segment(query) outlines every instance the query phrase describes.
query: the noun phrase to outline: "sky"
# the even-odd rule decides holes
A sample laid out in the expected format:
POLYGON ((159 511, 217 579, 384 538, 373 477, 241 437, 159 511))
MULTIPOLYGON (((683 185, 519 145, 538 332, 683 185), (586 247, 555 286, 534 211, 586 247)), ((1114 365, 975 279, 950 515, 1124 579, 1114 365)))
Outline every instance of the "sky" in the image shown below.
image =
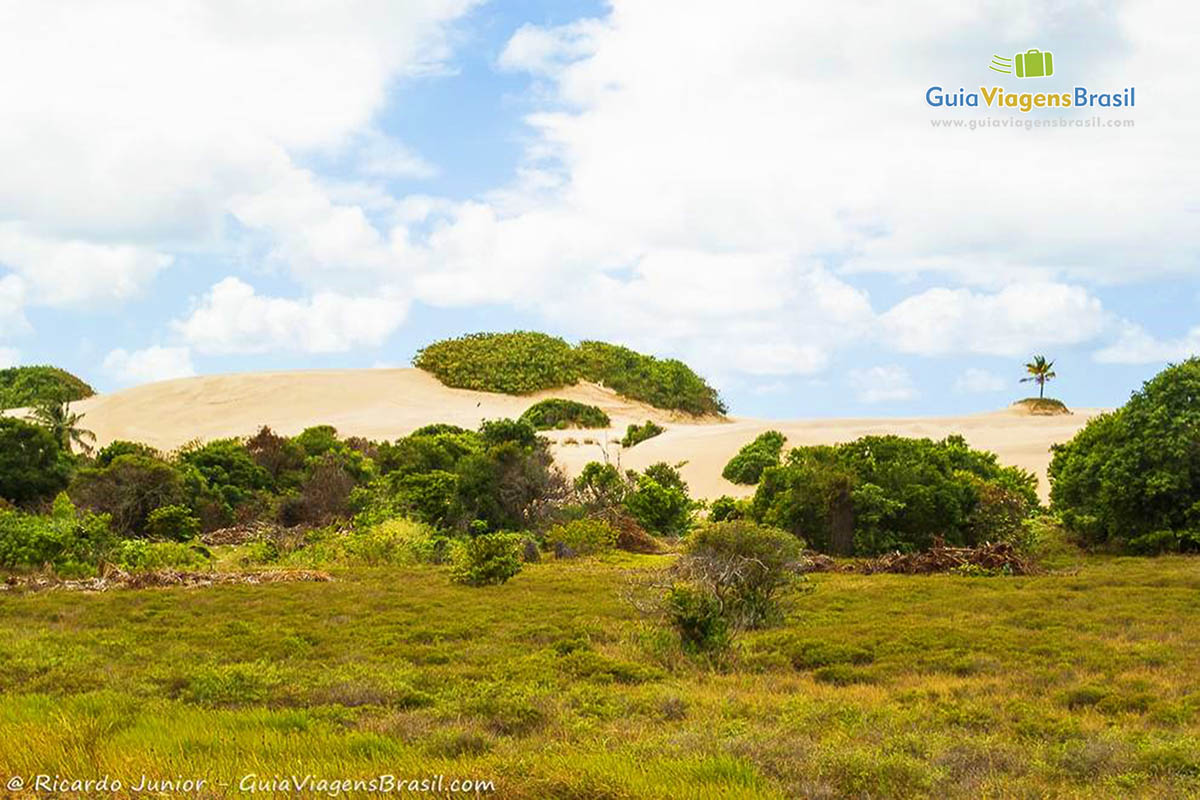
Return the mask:
POLYGON ((1200 95, 1199 6, 1182 2, 795 3, 779 2, 500 0, 57 2, 0 2, 0 153, 0 365, 52 363, 76 372, 102 391, 197 374, 308 368, 405 366, 423 343, 472 331, 535 329, 574 340, 596 338, 687 361, 720 389, 734 414, 760 417, 885 416, 988 412, 1030 393, 1021 366, 1036 352, 1057 361, 1051 393, 1075 407, 1115 406, 1167 364, 1200 352, 1200 95), (1136 95, 1133 107, 1035 108, 930 105, 930 96, 978 93, 981 87, 1012 93, 1136 95), (988 66, 1032 49, 1053 52, 1053 75, 1026 79, 988 66))

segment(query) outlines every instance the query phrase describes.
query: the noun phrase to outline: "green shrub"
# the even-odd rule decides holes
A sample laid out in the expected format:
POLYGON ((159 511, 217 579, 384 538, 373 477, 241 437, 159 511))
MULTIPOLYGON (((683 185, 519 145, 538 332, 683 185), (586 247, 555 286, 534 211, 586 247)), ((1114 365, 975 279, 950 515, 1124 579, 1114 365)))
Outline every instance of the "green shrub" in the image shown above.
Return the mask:
POLYGON ((123 535, 145 536, 148 517, 154 510, 167 506, 184 504, 186 496, 184 478, 171 464, 149 457, 131 454, 118 456, 108 466, 83 469, 76 476, 68 490, 72 500, 82 507, 111 516, 114 530, 123 535))
POLYGON ((212 562, 212 556, 205 548, 180 542, 155 542, 139 539, 122 541, 113 552, 111 560, 118 566, 127 571, 144 571, 168 568, 183 569, 197 569, 209 566, 212 562))
POLYGON ((558 552, 568 552, 575 555, 589 555, 609 551, 615 548, 618 536, 617 531, 607 522, 597 519, 578 519, 553 527, 546 533, 546 542, 558 552))
POLYGON ((1000 467, 994 454, 970 449, 960 435, 938 442, 894 436, 869 436, 843 445, 794 448, 782 466, 765 468, 749 512, 756 521, 794 532, 816 549, 850 555, 873 555, 895 550, 909 551, 930 548, 936 535, 953 545, 972 546, 985 541, 1009 541, 1023 536, 1024 519, 1038 506, 1035 476, 1015 467, 1000 467))
POLYGON ((378 448, 384 475, 352 493, 349 504, 360 522, 376 522, 400 515, 409 516, 442 529, 465 531, 478 520, 485 530, 525 530, 540 526, 554 504, 564 499, 568 483, 549 452, 549 443, 526 422, 502 419, 483 422, 478 433, 432 427, 378 448))
POLYGON ((746 445, 728 462, 723 471, 722 476, 734 483, 748 485, 757 484, 766 468, 779 465, 783 446, 786 439, 782 433, 772 430, 759 435, 750 443, 746 445))
POLYGON ((1049 470, 1052 508, 1059 513, 1067 530, 1090 546, 1102 545, 1139 552, 1200 549, 1200 461, 1196 449, 1200 434, 1200 359, 1195 358, 1168 368, 1144 385, 1122 409, 1093 418, 1069 443, 1056 446, 1049 470))
POLYGON ((414 366, 429 372, 447 386, 512 394, 524 394, 571 385, 582 379, 604 384, 625 397, 642 401, 659 408, 678 410, 693 414, 724 414, 725 407, 717 392, 682 362, 674 359, 661 359, 637 353, 626 348, 601 342, 583 341, 575 348, 562 339, 535 332, 516 331, 509 333, 477 333, 430 344, 418 352, 413 361, 414 366))
POLYGON ((573 487, 581 502, 586 507, 598 510, 604 510, 616 507, 623 502, 630 488, 627 478, 613 465, 593 461, 587 464, 573 483, 573 487))
POLYGON ((115 459, 123 455, 138 455, 152 458, 161 459, 162 455, 156 450, 148 445, 136 442, 121 440, 115 440, 96 453, 95 465, 99 467, 109 466, 115 459))
POLYGON ((0 417, 0 497, 13 503, 22 504, 53 496, 67 486, 70 473, 70 460, 49 432, 42 428, 14 418, 0 417))
POLYGON ((527 394, 544 389, 551 389, 573 384, 578 380, 579 374, 574 352, 566 341, 540 333, 517 331, 510 333, 478 333, 433 343, 418 351, 413 361, 414 366, 430 372, 444 384, 452 387, 512 394, 527 394))
POLYGON ((718 522, 731 521, 746 518, 749 514, 750 505, 749 501, 736 499, 723 494, 710 504, 708 522, 718 522))
POLYGON ((267 489, 270 484, 270 474, 255 462, 245 444, 238 439, 219 439, 204 444, 185 447, 179 454, 180 462, 194 467, 205 479, 212 488, 219 492, 230 507, 235 508, 251 499, 256 492, 267 489))
POLYGON ((168 505, 156 509, 149 514, 146 521, 145 532, 149 538, 161 540, 188 541, 198 536, 200 532, 200 521, 195 517, 190 509, 181 505, 168 505))
POLYGON ((690 499, 687 486, 675 468, 662 462, 649 467, 643 474, 630 473, 633 479, 632 486, 624 495, 623 506, 639 525, 647 531, 661 536, 676 537, 684 535, 691 526, 697 504, 690 499))
POLYGON ((510 533, 492 533, 479 535, 464 541, 455 554, 451 578, 456 582, 474 586, 503 584, 522 570, 522 539, 519 535, 510 533))
POLYGON ((686 584, 676 584, 667 591, 664 604, 669 622, 679 636, 684 650, 691 653, 721 651, 728 647, 731 641, 729 623, 723 612, 719 599, 709 592, 686 584))
POLYGON ((387 521, 363 530, 356 529, 344 538, 344 548, 348 561, 370 565, 407 565, 425 563, 442 563, 447 559, 448 539, 438 535, 430 526, 400 518, 387 521))
POLYGON ((630 424, 627 428, 626 433, 621 442, 621 446, 625 448, 630 448, 640 443, 663 433, 665 429, 651 421, 647 420, 645 424, 640 426, 635 424, 630 424))
POLYGON ((0 568, 39 568, 49 565, 66 578, 94 574, 96 565, 107 556, 116 541, 106 516, 78 512, 65 494, 60 494, 54 503, 52 513, 48 515, 30 515, 11 510, 0 509, 0 568))
POLYGON ((525 411, 519 419, 529 424, 536 430, 546 430, 576 428, 590 429, 597 428, 607 428, 612 424, 609 416, 598 407, 566 399, 553 398, 538 402, 525 411))
POLYGON ((746 521, 705 524, 692 533, 674 569, 683 579, 715 597, 726 619, 734 629, 758 628, 779 617, 778 594, 796 579, 798 562, 803 548, 802 543, 792 534, 746 521))
POLYGON ((23 366, 0 369, 0 409, 32 407, 42 403, 57 403, 78 401, 94 395, 94 390, 84 381, 60 368, 49 366, 23 366))
POLYGON ((697 415, 706 414, 725 414, 726 408, 718 393, 684 363, 675 359, 661 359, 637 353, 624 347, 596 341, 582 341, 577 348, 577 358, 581 375, 587 380, 603 384, 624 396, 647 403, 658 408, 678 410, 697 415))
POLYGON ((252 460, 269 474, 273 486, 277 489, 295 489, 299 487, 307 455, 302 445, 294 439, 278 435, 267 426, 263 426, 255 435, 246 441, 245 446, 252 460))

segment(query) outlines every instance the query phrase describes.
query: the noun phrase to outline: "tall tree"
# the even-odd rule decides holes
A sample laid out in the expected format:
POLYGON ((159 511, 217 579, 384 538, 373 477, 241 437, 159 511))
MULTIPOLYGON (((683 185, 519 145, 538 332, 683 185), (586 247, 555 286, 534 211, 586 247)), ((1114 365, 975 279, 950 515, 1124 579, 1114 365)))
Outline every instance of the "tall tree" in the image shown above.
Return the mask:
POLYGON ((1029 374, 1020 382, 1036 382, 1039 387, 1039 399, 1044 398, 1045 384, 1056 378, 1057 374, 1053 371, 1054 361, 1049 361, 1042 355, 1035 355, 1033 360, 1025 365, 1026 370, 1029 374))
POLYGON ((73 446, 78 446, 81 452, 90 453, 97 436, 91 431, 83 428, 79 425, 85 415, 71 411, 69 402, 48 402, 37 405, 31 410, 31 418, 42 427, 49 431, 64 452, 72 452, 73 446))

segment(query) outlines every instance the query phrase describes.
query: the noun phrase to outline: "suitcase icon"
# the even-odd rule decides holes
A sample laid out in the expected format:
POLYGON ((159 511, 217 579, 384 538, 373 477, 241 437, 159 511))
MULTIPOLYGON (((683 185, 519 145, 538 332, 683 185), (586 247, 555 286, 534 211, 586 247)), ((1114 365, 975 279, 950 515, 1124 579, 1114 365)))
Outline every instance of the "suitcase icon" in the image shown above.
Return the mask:
POLYGON ((1015 57, 1015 68, 1016 76, 1020 78, 1047 77, 1053 75, 1053 62, 1052 53, 1048 51, 1043 52, 1033 48, 1024 53, 1018 53, 1015 57))

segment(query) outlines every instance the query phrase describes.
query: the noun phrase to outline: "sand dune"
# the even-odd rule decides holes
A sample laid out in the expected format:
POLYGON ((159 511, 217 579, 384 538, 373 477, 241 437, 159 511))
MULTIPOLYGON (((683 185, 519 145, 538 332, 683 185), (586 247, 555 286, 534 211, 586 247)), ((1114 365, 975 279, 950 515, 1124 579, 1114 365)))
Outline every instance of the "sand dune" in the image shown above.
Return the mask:
POLYGON ((530 404, 546 397, 563 397, 600 406, 614 419, 610 431, 566 431, 550 433, 557 457, 572 474, 589 461, 608 458, 627 467, 640 469, 656 461, 688 462, 682 471, 696 496, 711 498, 723 494, 746 495, 750 489, 736 486, 719 477, 724 464, 739 448, 763 430, 782 430, 791 445, 843 442, 868 434, 940 437, 959 432, 974 446, 997 452, 1004 463, 1015 464, 1039 473, 1044 494, 1050 444, 1068 440, 1097 410, 1076 411, 1072 416, 1036 417, 1012 410, 963 417, 773 421, 742 418, 699 422, 628 400, 602 387, 588 384, 521 397, 446 388, 426 373, 412 369, 258 373, 200 377, 151 384, 75 403, 102 445, 115 439, 137 440, 168 451, 190 440, 249 435, 265 424, 289 436, 313 424, 333 424, 342 434, 392 440, 430 422, 447 422, 474 428, 482 419, 519 416, 530 404), (668 428, 665 433, 623 453, 617 442, 627 424, 652 419, 668 428), (565 439, 594 439, 596 444, 564 444, 565 439))

